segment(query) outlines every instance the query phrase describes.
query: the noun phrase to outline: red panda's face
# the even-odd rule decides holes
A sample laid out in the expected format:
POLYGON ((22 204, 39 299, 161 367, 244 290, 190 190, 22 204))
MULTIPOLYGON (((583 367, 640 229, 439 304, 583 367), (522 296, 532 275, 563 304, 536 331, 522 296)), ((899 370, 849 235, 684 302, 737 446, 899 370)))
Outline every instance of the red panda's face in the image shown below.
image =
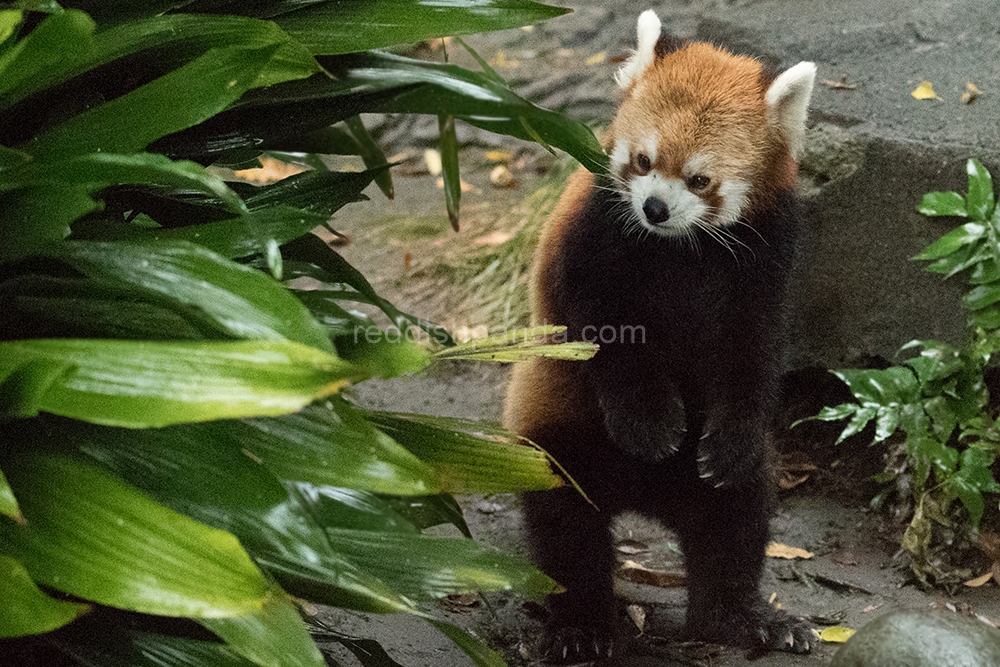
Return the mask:
POLYGON ((693 236, 698 228, 725 242, 726 227, 737 224, 750 208, 770 191, 794 186, 797 158, 802 149, 805 115, 815 73, 813 63, 800 63, 772 81, 763 73, 761 63, 751 58, 736 56, 707 44, 694 43, 666 49, 660 38, 660 22, 650 9, 639 18, 639 49, 617 75, 626 95, 608 132, 607 146, 616 189, 628 206, 630 227, 668 237, 693 236))

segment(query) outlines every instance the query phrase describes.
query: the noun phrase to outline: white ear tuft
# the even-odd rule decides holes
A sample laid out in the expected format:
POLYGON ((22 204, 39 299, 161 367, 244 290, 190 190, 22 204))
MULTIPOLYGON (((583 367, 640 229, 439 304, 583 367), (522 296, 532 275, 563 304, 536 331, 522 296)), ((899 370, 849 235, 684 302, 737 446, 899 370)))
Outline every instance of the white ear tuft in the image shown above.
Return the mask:
POLYGON ((653 61, 655 57, 655 46, 661 35, 661 22, 654 10, 650 9, 645 11, 639 16, 637 26, 637 49, 618 71, 615 78, 619 86, 624 89, 631 85, 653 61))
POLYGON ((813 62, 801 62, 777 76, 767 91, 765 98, 772 122, 782 129, 787 138, 791 155, 795 160, 799 160, 804 150, 805 123, 817 68, 813 62))

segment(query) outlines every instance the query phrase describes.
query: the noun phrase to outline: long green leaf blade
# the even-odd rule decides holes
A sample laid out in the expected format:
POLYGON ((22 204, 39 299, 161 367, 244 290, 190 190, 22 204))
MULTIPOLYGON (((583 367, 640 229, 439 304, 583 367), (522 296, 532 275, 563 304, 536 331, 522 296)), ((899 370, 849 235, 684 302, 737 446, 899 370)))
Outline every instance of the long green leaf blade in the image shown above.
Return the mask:
POLYGON ((8 552, 22 562, 35 581, 82 598, 121 608, 153 614, 198 617, 226 617, 259 611, 267 590, 267 582, 233 535, 207 527, 158 504, 106 472, 62 455, 33 455, 9 463, 6 471, 21 503, 26 525, 0 519, 0 542, 8 552))
POLYGON ((3 591, 4 602, 0 607, 0 638, 17 637, 48 632, 64 625, 74 620, 89 609, 88 605, 53 599, 42 592, 37 586, 22 564, 13 558, 0 553, 0 591, 3 591))
POLYGON ((235 47, 212 49, 192 62, 129 93, 83 113, 43 133, 24 146, 24 150, 38 158, 55 158, 101 152, 114 153, 131 153, 140 151, 156 139, 192 126, 218 113, 237 100, 248 90, 256 85, 257 79, 274 55, 278 46, 253 49, 235 47), (178 99, 186 100, 185 104, 175 104, 178 99))
POLYGON ((70 9, 52 14, 44 20, 12 49, 0 57, 0 97, 25 81, 30 81, 45 73, 50 68, 85 57, 92 48, 95 23, 88 15, 81 11, 70 9))
POLYGON ((453 641, 465 654, 469 656, 478 667, 508 667, 501 655, 473 636, 467 631, 452 624, 433 620, 428 620, 431 624, 453 641))
POLYGON ((539 599, 552 592, 556 583, 524 560, 508 556, 464 538, 445 539, 401 533, 331 529, 327 532, 333 548, 406 595, 436 598, 448 595, 483 591, 516 590, 533 599, 539 599))
POLYGON ((364 416, 423 461, 431 465, 438 472, 442 490, 453 493, 474 492, 506 492, 555 488, 563 482, 549 467, 549 459, 544 452, 529 446, 518 444, 515 437, 503 429, 467 420, 411 414, 398 414, 378 412, 363 412, 364 416))
POLYGON ((467 34, 514 28, 563 14, 568 10, 525 0, 458 0, 446 3, 429 4, 415 0, 387 0, 379 3, 335 2, 317 3, 310 7, 278 16, 274 20, 296 39, 306 45, 313 53, 329 55, 351 53, 456 34, 467 34))
POLYGON ((500 362, 515 362, 522 361, 538 356, 569 360, 584 360, 592 358, 598 352, 598 345, 593 343, 577 342, 566 342, 565 327, 544 326, 518 329, 485 338, 469 340, 465 343, 439 351, 434 356, 436 360, 482 360, 500 362))
POLYGON ((327 667, 322 655, 310 636, 297 610, 281 589, 271 591, 264 601, 263 608, 237 617, 223 618, 203 618, 200 622, 207 628, 223 639, 233 651, 249 659, 262 667, 327 667))
POLYGON ((969 214, 975 219, 986 221, 990 219, 995 205, 995 197, 991 175, 978 159, 972 158, 967 163, 968 187, 967 198, 969 214))
MULTIPOLYGON (((288 341, 182 342, 158 343, 110 340, 40 340, 0 342, 0 384, 28 363, 64 364, 66 372, 49 379, 49 385, 27 406, 19 406, 18 416, 31 416, 43 411, 101 424, 136 428, 249 416, 286 414, 297 410, 316 399, 330 395, 360 376, 358 369, 328 353, 288 341)), ((0 414, 11 406, 1 405, 0 414)))
POLYGON ((208 315, 225 334, 238 338, 279 340, 286 339, 327 351, 334 350, 325 329, 313 319, 309 311, 274 279, 254 269, 228 260, 200 246, 184 241, 154 243, 70 242, 53 249, 52 253, 89 277, 114 283, 124 283, 160 294, 178 303, 208 315))
POLYGON ((0 471, 0 513, 18 521, 23 521, 17 501, 2 471, 0 471))

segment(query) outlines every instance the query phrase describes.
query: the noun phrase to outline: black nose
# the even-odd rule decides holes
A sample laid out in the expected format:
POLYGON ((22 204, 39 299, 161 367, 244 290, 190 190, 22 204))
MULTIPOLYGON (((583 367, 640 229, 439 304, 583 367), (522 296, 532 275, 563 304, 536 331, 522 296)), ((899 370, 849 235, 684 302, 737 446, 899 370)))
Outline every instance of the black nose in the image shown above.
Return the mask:
POLYGON ((650 224, 659 224, 667 221, 670 216, 669 206, 660 198, 654 196, 648 198, 643 205, 643 211, 646 216, 647 220, 650 224))

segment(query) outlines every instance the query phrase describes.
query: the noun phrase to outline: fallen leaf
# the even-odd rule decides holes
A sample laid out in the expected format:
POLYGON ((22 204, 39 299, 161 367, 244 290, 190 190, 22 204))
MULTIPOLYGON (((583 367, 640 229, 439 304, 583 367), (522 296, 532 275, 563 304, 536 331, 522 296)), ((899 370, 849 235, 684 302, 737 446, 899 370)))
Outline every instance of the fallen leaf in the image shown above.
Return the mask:
POLYGON ((775 542, 771 542, 767 547, 766 552, 766 556, 774 558, 795 559, 808 559, 813 558, 814 554, 803 549, 782 544, 775 542))
POLYGON ((640 637, 644 632, 644 628, 646 617, 646 611, 642 606, 634 604, 626 606, 626 613, 636 626, 640 633, 640 637))
POLYGON ((820 633, 820 639, 825 642, 832 643, 843 643, 847 641, 855 634, 856 630, 843 626, 833 626, 823 629, 820 633))
POLYGON ((520 67, 521 63, 519 61, 512 59, 508 59, 504 51, 500 51, 489 63, 491 66, 499 68, 515 68, 520 67))
POLYGON ((862 609, 862 613, 868 613, 877 609, 881 607, 883 605, 880 604, 876 605, 869 605, 862 609))
POLYGON ((494 150, 495 151, 488 151, 485 155, 486 159, 492 162, 501 162, 505 163, 510 161, 513 156, 510 152, 494 150))
POLYGON ((491 171, 489 178, 492 185, 497 188, 512 188, 517 186, 518 182, 514 177, 509 168, 502 164, 498 164, 491 171))
POLYGON ((933 89, 932 83, 928 81, 923 81, 911 94, 914 98, 920 100, 932 99, 942 101, 942 100, 933 89))
POLYGON ((513 233, 509 231, 502 231, 498 230, 487 235, 478 237, 473 240, 473 245, 481 247, 484 246, 497 246, 509 240, 513 237, 513 233))
POLYGON ((994 572, 991 570, 985 574, 970 580, 964 582, 964 585, 968 587, 980 587, 987 583, 994 576, 994 572))
POLYGON ((857 84, 848 84, 846 75, 839 81, 835 81, 827 79, 820 80, 822 83, 835 90, 853 90, 857 88, 857 84))
POLYGON ((975 102, 982 93, 982 91, 972 83, 968 81, 967 86, 967 92, 963 93, 962 100, 967 105, 975 102))
MULTIPOLYGON (((460 182, 460 190, 464 193, 472 191, 478 191, 478 188, 471 184, 462 180, 460 182)), ((438 189, 444 189, 444 181, 443 177, 439 177, 436 181, 436 185, 438 189)))
POLYGON ((670 572, 651 570, 632 560, 626 560, 619 568, 618 575, 622 578, 634 582, 662 588, 677 588, 686 586, 686 574, 681 572, 670 572))
POLYGON ((287 177, 306 171, 303 167, 263 155, 259 160, 262 167, 235 171, 234 175, 238 178, 255 183, 274 183, 287 177))
POLYGON ((585 64, 589 66, 597 65, 603 63, 607 60, 607 55, 606 51, 602 51, 586 59, 585 64))
POLYGON ((434 149, 428 149, 424 151, 424 161, 428 171, 433 176, 440 176, 443 169, 441 156, 440 152, 434 149))
POLYGON ((624 540, 616 545, 616 549, 620 552, 626 554, 633 555, 649 551, 649 547, 647 544, 634 540, 624 540))
POLYGON ((772 592, 771 596, 769 597, 768 602, 769 605, 773 605, 777 597, 777 592, 772 592))

